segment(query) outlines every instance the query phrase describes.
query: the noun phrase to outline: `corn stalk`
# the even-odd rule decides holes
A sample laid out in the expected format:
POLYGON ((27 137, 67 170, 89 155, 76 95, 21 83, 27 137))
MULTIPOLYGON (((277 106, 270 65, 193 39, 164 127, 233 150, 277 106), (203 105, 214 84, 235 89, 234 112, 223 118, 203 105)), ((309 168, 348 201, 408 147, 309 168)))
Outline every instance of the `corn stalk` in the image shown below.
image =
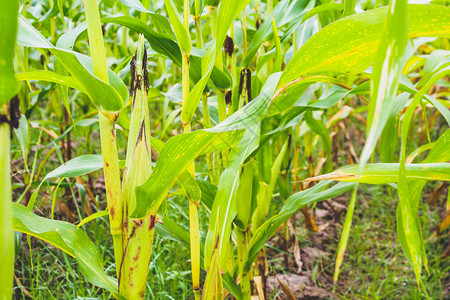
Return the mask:
MULTIPOLYGON (((0 254, 2 258, 2 267, 0 271, 0 284, 1 288, 0 295, 0 299, 11 299, 13 293, 12 289, 14 265, 14 239, 12 227, 11 188, 10 165, 10 127, 7 121, 3 119, 4 123, 0 118, 0 140, 2 145, 0 148, 0 221, 2 225, 0 231, 0 254)), ((0 109, 0 117, 4 117, 9 116, 9 104, 5 104, 0 109)))
MULTIPOLYGON (((99 110, 99 116, 101 143, 101 147, 104 165, 105 184, 106 188, 110 223, 110 229, 113 239, 116 268, 117 277, 119 275, 119 269, 122 259, 122 205, 120 196, 121 192, 120 172, 115 132, 115 120, 118 114, 117 112, 108 112, 99 110)), ((97 1, 95 0, 85 0, 84 2, 90 48, 93 65, 94 73, 100 79, 107 83, 109 82, 108 77, 105 51, 97 1)))
POLYGON ((10 165, 10 125, 17 128, 20 116, 19 105, 19 100, 16 96, 10 101, 17 90, 17 83, 14 73, 13 61, 17 30, 18 1, 8 1, 2 4, 0 12, 0 47, 0 144, 0 221, 1 226, 0 233, 0 257, 2 260, 0 270, 0 299, 11 299, 13 295, 13 285, 14 263, 15 254, 14 247, 14 237, 12 221, 12 209, 11 205, 12 199, 10 165))

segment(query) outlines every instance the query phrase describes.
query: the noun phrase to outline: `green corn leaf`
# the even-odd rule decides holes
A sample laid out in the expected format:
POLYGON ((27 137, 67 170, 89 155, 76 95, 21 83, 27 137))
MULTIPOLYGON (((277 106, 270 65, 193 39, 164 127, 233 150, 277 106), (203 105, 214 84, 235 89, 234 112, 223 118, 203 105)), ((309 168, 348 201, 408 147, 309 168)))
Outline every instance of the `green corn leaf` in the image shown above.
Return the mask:
MULTIPOLYGON (((380 184, 397 183, 399 179, 398 176, 400 167, 400 163, 377 163, 365 165, 358 182, 372 184, 380 184)), ((423 164, 405 164, 406 173, 406 177, 409 181, 414 180, 429 180, 450 181, 450 163, 425 163, 423 164)), ((306 179, 305 182, 309 181, 326 180, 333 180, 349 182, 356 182, 358 174, 359 165, 349 165, 341 168, 331 173, 306 179)))
POLYGON ((73 159, 60 166, 54 170, 48 173, 44 179, 41 182, 30 198, 28 205, 27 205, 31 210, 34 206, 35 201, 40 189, 40 188, 45 181, 52 178, 69 177, 73 177, 85 175, 103 168, 103 160, 101 155, 86 155, 84 156, 80 156, 73 159))
POLYGON ((144 12, 150 15, 151 19, 151 21, 158 32, 159 33, 169 38, 170 39, 174 39, 176 38, 172 29, 170 23, 165 16, 155 13, 152 12, 146 9, 145 8, 141 2, 137 0, 119 0, 120 2, 129 7, 132 8, 136 9, 138 11, 144 12))
POLYGON ((183 173, 182 173, 178 179, 178 181, 182 187, 185 193, 189 200, 195 203, 198 203, 202 198, 202 192, 194 177, 188 172, 187 171, 183 173))
MULTIPOLYGON (((174 29, 175 35, 179 44, 182 54, 190 54, 192 47, 192 45, 189 33, 185 29, 182 22, 178 11, 173 1, 171 0, 164 0, 165 6, 174 29)), ((187 11, 183 13, 188 13, 187 11)))
POLYGON ((117 299, 120 296, 116 294, 118 289, 116 280, 107 275, 104 270, 102 264, 102 260, 98 251, 95 245, 88 237, 82 229, 79 229, 74 225, 67 222, 51 220, 37 216, 29 209, 19 204, 13 203, 13 226, 14 230, 25 233, 29 235, 34 236, 51 244, 70 255, 76 259, 81 271, 87 280, 95 285, 103 288, 113 293, 117 299))
POLYGON ((165 145, 158 158, 154 171, 147 182, 143 185, 136 188, 137 204, 135 211, 131 214, 131 218, 139 219, 144 217, 149 213, 156 213, 159 207, 167 194, 178 178, 194 160, 198 156, 202 154, 208 149, 212 151, 229 148, 228 138, 232 139, 242 134, 238 131, 215 133, 200 130, 195 132, 176 136, 171 138, 165 145))
MULTIPOLYGON (((143 22, 138 19, 127 16, 120 16, 118 17, 108 17, 102 18, 102 22, 118 24, 127 27, 134 31, 144 34, 144 36, 149 43, 153 50, 167 57, 179 66, 182 64, 180 48, 176 42, 170 38, 154 31, 143 22)), ((189 67, 190 78, 194 83, 198 82, 202 77, 202 58, 195 54, 191 54, 190 57, 190 69, 189 67)), ((217 88, 225 89, 229 88, 231 84, 230 76, 216 67, 214 67, 211 73, 211 78, 217 88)))
POLYGON ((324 4, 317 6, 305 13, 301 20, 301 23, 303 23, 314 16, 330 10, 340 10, 344 9, 344 5, 339 3, 324 3, 324 4))
MULTIPOLYGON (((56 44, 56 48, 61 48, 71 50, 76 41, 78 37, 87 27, 86 22, 83 22, 74 29, 63 34, 58 40, 56 44)), ((71 110, 69 105, 68 94, 68 89, 66 85, 58 84, 57 88, 60 96, 66 109, 69 114, 70 118, 72 118, 71 110)), ((68 71, 64 67, 62 63, 58 60, 54 58, 54 69, 56 73, 63 75, 68 75, 68 71)), ((57 2, 62 2, 61 0, 57 2)))
MULTIPOLYGON (((289 20, 283 20, 286 19, 286 12, 289 8, 289 0, 284 0, 279 2, 271 14, 259 28, 255 35, 249 43, 247 51, 247 55, 244 59, 243 66, 247 67, 253 59, 264 40, 269 37, 272 33, 271 29, 273 28, 272 19, 273 18, 277 24, 283 24, 282 21, 288 21, 293 17, 291 13, 289 20)), ((297 12, 301 14, 301 11, 297 12)))
MULTIPOLYGON (((375 59, 374 68, 372 76, 371 95, 367 125, 367 139, 361 154, 357 178, 357 183, 353 191, 343 228, 342 235, 338 247, 334 277, 334 281, 337 281, 348 241, 356 199, 357 188, 360 177, 365 165, 372 154, 377 142, 390 115, 394 104, 394 100, 397 92, 400 75, 404 64, 402 56, 405 51, 408 35, 408 12, 406 0, 392 0, 386 15, 381 37, 375 59)), ((347 20, 353 17, 348 17, 347 20)))
MULTIPOLYGON (((162 218, 162 223, 157 222, 155 229, 158 234, 163 238, 181 242, 189 246, 190 242, 190 237, 189 232, 172 220, 166 216, 162 218)), ((224 287, 237 299, 241 299, 242 297, 241 292, 239 287, 230 275, 227 273, 222 275, 224 287)), ((201 247, 201 258, 203 261, 203 247, 201 247)))
MULTIPOLYGON (((307 41, 297 52, 287 66, 279 85, 281 87, 302 76, 310 74, 329 74, 360 73, 367 69, 374 61, 377 47, 382 33, 380 29, 383 24, 388 8, 383 7, 347 17, 325 27, 307 41), (355 51, 359 49, 365 49, 368 51, 355 51)), ((410 23, 408 30, 409 37, 428 36, 450 37, 448 26, 450 26, 450 7, 434 5, 418 5, 410 4, 407 9, 410 23)))
POLYGON ((202 71, 203 77, 198 81, 189 94, 185 104, 182 109, 181 118, 182 122, 188 123, 191 122, 192 117, 200 102, 201 98, 214 66, 215 56, 215 51, 214 44, 212 44, 202 58, 202 71))
POLYGON ((227 247, 230 238, 232 222, 237 213, 236 195, 239 185, 239 181, 241 168, 247 158, 259 146, 259 126, 255 125, 247 129, 239 145, 235 148, 233 148, 229 164, 222 174, 220 178, 216 195, 211 212, 209 223, 209 229, 205 244, 205 268, 208 269, 213 255, 215 240, 216 236, 215 233, 219 232, 219 239, 217 247, 221 269, 226 270, 228 255, 227 247))
MULTIPOLYGON (((434 144, 427 157, 422 163, 435 163, 446 162, 450 161, 450 153, 448 150, 450 147, 450 129, 447 129, 439 138, 434 144)), ((409 182, 409 192, 411 196, 409 202, 414 211, 418 211, 420 198, 421 193, 426 183, 426 180, 417 180, 415 181, 409 182)), ((427 261, 425 253, 425 247, 421 233, 419 220, 417 220, 418 227, 417 228, 418 231, 422 240, 422 260, 425 267, 427 268, 427 261)), ((398 231, 400 240, 404 246, 406 237, 404 236, 402 231, 398 231)), ((400 209, 398 207, 397 212, 397 220, 399 220, 400 209)), ((408 258, 409 259, 407 250, 403 250, 408 258)))
POLYGON ((82 220, 80 222, 77 226, 77 228, 79 228, 84 225, 91 221, 100 217, 106 216, 109 215, 109 212, 106 210, 102 211, 99 211, 88 216, 82 220))
POLYGON ((248 273, 258 253, 262 248, 266 242, 276 231, 279 226, 295 213, 308 204, 332 198, 342 194, 352 189, 354 185, 354 183, 341 182, 328 189, 329 182, 323 181, 313 187, 290 196, 286 201, 279 213, 272 217, 259 227, 251 239, 248 247, 249 249, 249 258, 245 265, 244 271, 248 273))
MULTIPOLYGON (((312 110, 311 112, 310 110, 305 113, 304 117, 307 124, 309 128, 321 138, 323 143, 323 147, 326 152, 328 169, 332 169, 332 165, 331 154, 332 148, 330 136, 328 129, 324 123, 318 120, 313 117, 312 110)), ((339 93, 337 98, 341 99, 341 96, 339 93)))
POLYGON ((85 156, 80 156, 73 159, 69 161, 52 171, 47 174, 44 179, 45 180, 53 178, 68 177, 72 177, 85 175, 103 168, 103 161, 101 155, 83 155, 85 156))
POLYGON ((136 188, 137 202, 137 207, 130 217, 139 219, 143 218, 149 213, 156 212, 167 194, 178 178, 194 160, 199 155, 234 147, 242 138, 243 130, 253 126, 259 123, 260 119, 264 116, 281 73, 277 73, 271 75, 259 96, 243 108, 216 126, 208 130, 199 130, 192 133, 182 134, 171 138, 162 149, 157 161, 154 172, 146 183, 136 188))
MULTIPOLYGON (((250 1, 248 0, 243 1, 231 0, 222 1, 219 9, 218 18, 220 21, 217 26, 216 39, 215 47, 212 43, 202 58, 202 78, 197 83, 189 95, 185 105, 184 105, 181 117, 182 121, 187 123, 191 121, 193 115, 201 99, 201 96, 205 88, 215 64, 217 54, 221 49, 228 31, 231 25, 231 23, 245 7, 250 1)), ((164 0, 168 2, 172 0, 164 0)))
POLYGON ((253 227, 253 231, 255 231, 259 228, 266 218, 270 208, 270 204, 273 196, 273 192, 275 188, 275 185, 279 176, 281 165, 283 161, 288 145, 288 141, 286 141, 280 151, 278 155, 270 169, 270 180, 268 184, 261 182, 260 188, 258 192, 257 199, 257 205, 254 213, 252 219, 253 227))
POLYGON ((344 8, 343 17, 345 17, 351 15, 355 13, 355 0, 345 0, 344 4, 344 8))
POLYGON ((268 111, 267 116, 271 116, 277 114, 287 111, 298 101, 299 95, 303 94, 309 86, 314 83, 321 82, 328 83, 336 85, 340 85, 344 84, 344 83, 331 77, 322 75, 318 75, 314 76, 309 76, 298 80, 295 84, 295 94, 289 90, 287 91, 282 88, 277 90, 277 91, 273 97, 272 102, 270 106, 268 111))
POLYGON ((223 0, 220 5, 218 15, 218 19, 219 21, 217 25, 216 42, 216 51, 219 51, 222 47, 229 29, 233 20, 237 18, 238 16, 250 2, 250 0, 223 0))
POLYGON ((17 1, 6 1, 2 6, 0 13, 0 28, 2 28, 0 38, 0 107, 11 99, 15 94, 18 87, 17 81, 14 77, 14 69, 13 65, 14 53, 14 49, 16 41, 17 25, 17 18, 19 6, 17 1))
MULTIPOLYGON (((384 18, 387 12, 387 7, 384 7, 353 15, 339 20, 325 27, 307 41, 296 53, 286 67, 278 87, 283 94, 299 94, 301 87, 296 86, 302 82, 300 78, 313 74, 334 75, 346 73, 360 73, 367 69, 374 61, 380 38, 383 32, 379 27, 383 26, 384 18)), ((423 36, 442 37, 450 37, 450 8, 436 5, 416 5, 412 4, 408 6, 409 19, 408 36, 413 37, 423 36)))
MULTIPOLYGON (((399 183, 398 187, 399 193, 399 204, 397 210, 397 229, 402 249, 412 266, 415 274, 418 287, 419 285, 422 265, 428 266, 425 253, 425 248, 421 232, 420 223, 418 217, 418 207, 421 191, 425 182, 420 182, 411 188, 411 184, 406 175, 406 147, 409 130, 415 109, 422 99, 425 93, 440 79, 449 75, 450 71, 450 67, 444 67, 443 69, 439 69, 428 79, 426 83, 415 96, 406 111, 401 126, 401 148, 399 178, 399 183)), ((448 161, 448 151, 443 149, 448 149, 448 135, 444 134, 444 139, 440 139, 433 148, 425 162, 436 161, 448 161), (431 152, 437 147, 442 153, 431 152), (444 144, 444 148, 442 148, 441 144, 444 144)))
POLYGON ((83 93, 87 94, 83 86, 75 77, 62 75, 55 72, 42 70, 26 72, 16 74, 17 80, 21 81, 26 80, 32 80, 45 81, 57 83, 65 86, 73 88, 83 93))
POLYGON ((115 73, 108 69, 108 73, 110 80, 110 85, 104 82, 93 75, 91 59, 79 53, 73 52, 69 50, 56 48, 41 35, 23 16, 19 16, 19 21, 18 44, 30 47, 39 48, 45 48, 50 50, 64 66, 80 83, 84 88, 89 97, 98 108, 103 111, 118 112, 122 107, 124 102, 128 102, 128 93, 125 86, 115 73))

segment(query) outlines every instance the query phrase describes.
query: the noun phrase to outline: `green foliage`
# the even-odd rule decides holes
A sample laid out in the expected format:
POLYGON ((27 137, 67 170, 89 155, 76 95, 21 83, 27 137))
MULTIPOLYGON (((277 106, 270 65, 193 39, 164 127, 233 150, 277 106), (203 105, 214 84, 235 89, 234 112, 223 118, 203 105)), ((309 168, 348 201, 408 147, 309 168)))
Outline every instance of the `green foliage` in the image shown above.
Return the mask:
MULTIPOLYGON (((22 112, 7 111, 20 119, 11 150, 2 161, 8 181, 12 165, 13 191, 6 185, 0 189, 7 202, 20 202, 13 205, 14 229, 62 249, 69 280, 74 280, 73 292, 53 297, 96 296, 133 299, 184 298, 224 299, 229 291, 236 299, 250 300, 268 286, 266 275, 274 276, 272 254, 279 246, 285 257, 293 252, 300 271, 300 223, 296 214, 301 210, 308 230, 319 230, 313 210, 322 202, 341 195, 347 211, 335 262, 324 271, 329 279, 331 267, 335 267, 334 280, 348 269, 344 255, 356 220, 363 214, 358 204, 366 184, 389 185, 389 199, 398 199, 397 224, 398 240, 420 287, 411 284, 412 295, 425 294, 429 280, 422 272, 422 265, 429 269, 423 228, 432 228, 421 216, 421 195, 427 182, 449 182, 449 112, 450 7, 436 4, 408 5, 406 0, 391 0, 388 7, 351 0, 340 3, 304 0, 246 1, 234 0, 213 1, 133 0, 107 1, 57 1, 24 2, 19 16, 5 12, 18 12, 17 4, 1 11, 0 24, 19 24, 15 47, 15 27, 8 26, 0 45, 0 109, 16 92, 22 112), (91 284, 106 290, 85 289, 87 283, 76 276, 77 268, 91 284), (271 274, 265 274, 268 261, 271 274)), ((394 222, 380 211, 374 223, 394 222)), ((443 184, 429 198, 437 198, 446 191, 443 184)), ((5 123, 2 137, 8 140, 9 130, 5 123)), ((28 239, 32 262, 34 240, 28 239)), ((291 272, 288 258, 282 272, 291 272)), ((25 273, 32 274, 33 264, 27 264, 25 273)), ((22 267, 27 258, 17 255, 22 267)), ((285 294, 291 294, 288 287, 282 284, 285 294)), ((444 230, 448 222, 444 220, 439 227, 444 230)), ((3 273, 12 278, 12 270, 3 273)))

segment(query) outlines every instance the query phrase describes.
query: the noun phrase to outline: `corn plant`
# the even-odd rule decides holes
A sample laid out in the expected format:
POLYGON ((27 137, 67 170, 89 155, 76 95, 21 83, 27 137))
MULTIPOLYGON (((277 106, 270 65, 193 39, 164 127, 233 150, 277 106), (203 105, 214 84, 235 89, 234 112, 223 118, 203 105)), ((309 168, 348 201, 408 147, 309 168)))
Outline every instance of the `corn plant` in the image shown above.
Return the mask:
MULTIPOLYGON (((316 230, 315 220, 309 212, 312 204, 351 192, 340 241, 336 251, 334 282, 338 279, 348 243, 360 184, 389 184, 398 194, 397 223, 398 238, 420 289, 423 266, 428 267, 418 213, 421 193, 427 181, 450 181, 450 132, 447 128, 436 141, 432 141, 426 111, 432 109, 450 125, 448 93, 431 94, 430 90, 449 76, 449 52, 434 51, 424 59, 417 47, 447 48, 450 35, 450 8, 437 4, 408 4, 406 0, 392 0, 384 6, 356 3, 352 0, 336 3, 304 0, 256 1, 224 0, 220 1, 152 1, 122 0, 117 2, 85 0, 81 3, 49 0, 48 14, 42 16, 36 3, 9 1, 1 12, 0 87, 1 191, 2 251, 6 267, 0 271, 1 299, 11 299, 14 255, 12 229, 38 238, 53 245, 75 259, 87 281, 108 291, 115 299, 141 299, 145 297, 149 271, 155 234, 165 235, 182 243, 189 252, 193 299, 212 299, 266 297, 267 266, 266 243, 300 210, 309 229, 316 230), (50 144, 61 160, 62 165, 39 177, 47 159, 39 160, 37 150, 18 199, 11 199, 9 143, 12 125, 27 166, 30 121, 47 93, 32 103, 33 89, 44 87, 50 81, 50 108, 67 127, 50 144), (79 225, 53 218, 59 186, 69 189, 103 169, 106 208, 79 218, 79 225), (366 133, 361 154, 348 164, 332 158, 337 124, 356 116, 365 121, 366 133), (105 260, 82 226, 108 215, 114 257, 104 268, 105 260), (77 126, 86 128, 87 148, 91 148, 90 133, 98 126, 101 154, 80 155, 71 159, 71 140, 77 126), (188 230, 171 220, 168 211, 174 210, 172 199, 187 198, 189 210, 188 230), (418 122, 426 134, 428 142, 414 149, 407 145, 417 112, 423 113, 423 122, 418 122), (50 219, 34 214, 33 209, 43 206, 40 193, 47 186, 52 195, 50 219), (417 164, 412 161, 428 150, 428 156, 417 164), (272 203, 275 194, 284 201, 280 207, 272 203), (32 58, 38 55, 47 63, 38 65, 32 58), (207 224, 200 223, 202 213, 207 215, 207 224)), ((41 135, 52 132, 40 124, 41 135)))

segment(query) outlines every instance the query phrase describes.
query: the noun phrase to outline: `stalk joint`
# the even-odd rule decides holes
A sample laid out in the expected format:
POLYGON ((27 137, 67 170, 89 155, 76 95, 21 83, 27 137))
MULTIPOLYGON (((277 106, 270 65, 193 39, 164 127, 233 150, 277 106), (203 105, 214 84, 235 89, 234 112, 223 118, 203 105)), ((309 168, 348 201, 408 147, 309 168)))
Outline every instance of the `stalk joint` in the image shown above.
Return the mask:
POLYGON ((7 114, 0 114, 0 125, 4 123, 8 123, 9 124, 11 128, 18 128, 19 126, 19 121, 21 116, 20 107, 20 103, 19 99, 17 95, 15 95, 11 100, 9 103, 9 119, 7 114))

